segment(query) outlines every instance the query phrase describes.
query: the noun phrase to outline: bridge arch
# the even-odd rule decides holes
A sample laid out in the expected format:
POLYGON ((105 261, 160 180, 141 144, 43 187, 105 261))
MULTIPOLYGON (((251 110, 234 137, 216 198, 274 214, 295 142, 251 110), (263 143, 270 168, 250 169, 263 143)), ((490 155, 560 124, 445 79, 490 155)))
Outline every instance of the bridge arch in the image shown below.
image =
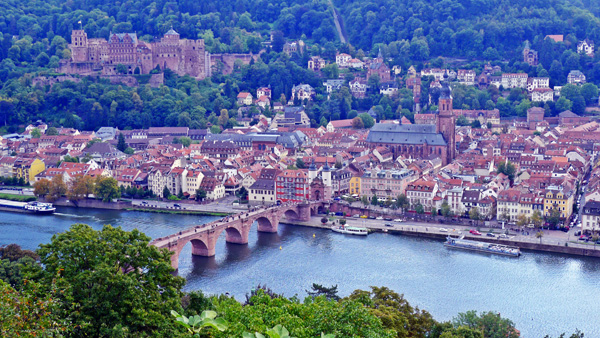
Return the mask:
POLYGON ((277 232, 278 226, 278 221, 270 221, 272 220, 267 217, 263 216, 260 217, 255 220, 258 224, 258 228, 257 230, 261 232, 273 232, 271 233, 277 232))
MULTIPOLYGON (((210 251, 208 246, 203 240, 199 239, 193 239, 189 241, 192 245, 192 254, 194 255, 205 256, 209 256, 209 251, 210 251)), ((183 248, 187 243, 184 243, 180 250, 180 252, 183 248)))
POLYGON ((299 219, 299 216, 295 209, 289 209, 285 211, 284 210, 283 216, 287 219, 299 219))

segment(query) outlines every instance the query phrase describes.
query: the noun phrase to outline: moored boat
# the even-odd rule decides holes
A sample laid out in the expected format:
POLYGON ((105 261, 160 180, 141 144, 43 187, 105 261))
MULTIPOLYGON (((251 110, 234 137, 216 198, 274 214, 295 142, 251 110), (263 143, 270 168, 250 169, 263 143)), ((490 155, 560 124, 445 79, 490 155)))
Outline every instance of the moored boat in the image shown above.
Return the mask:
POLYGON ((459 249, 475 251, 489 253, 502 255, 514 257, 519 257, 521 253, 519 248, 517 247, 500 244, 492 243, 481 242, 473 240, 467 240, 462 236, 458 238, 454 238, 450 236, 448 236, 444 246, 451 248, 455 248, 459 249))
POLYGON ((364 236, 368 235, 368 229, 366 228, 358 227, 354 227, 341 225, 339 226, 335 226, 331 229, 335 232, 346 234, 359 235, 364 236))

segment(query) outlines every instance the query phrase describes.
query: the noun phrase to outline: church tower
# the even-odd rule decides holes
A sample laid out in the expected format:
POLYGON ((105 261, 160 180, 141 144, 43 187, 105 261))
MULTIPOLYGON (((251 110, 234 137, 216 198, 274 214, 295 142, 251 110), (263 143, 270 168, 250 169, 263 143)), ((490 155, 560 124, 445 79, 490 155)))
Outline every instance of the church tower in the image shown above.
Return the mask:
POLYGON ((442 135, 447 144, 446 160, 444 161, 443 165, 450 163, 455 157, 456 150, 455 131, 455 117, 453 113, 451 90, 448 81, 448 76, 446 72, 443 79, 438 106, 439 112, 437 129, 442 135))

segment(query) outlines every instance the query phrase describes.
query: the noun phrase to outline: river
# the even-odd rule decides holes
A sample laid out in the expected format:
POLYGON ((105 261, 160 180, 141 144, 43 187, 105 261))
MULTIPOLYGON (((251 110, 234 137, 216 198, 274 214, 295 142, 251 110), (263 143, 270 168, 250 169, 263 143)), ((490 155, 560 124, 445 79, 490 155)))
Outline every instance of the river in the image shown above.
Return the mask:
MULTIPOLYGON (((600 326, 595 319, 600 310, 600 259, 531 252, 525 252, 519 259, 446 249, 439 241, 377 233, 364 238, 339 234, 326 230, 286 225, 282 224, 276 234, 257 233, 255 228, 251 231, 248 245, 226 244, 223 233, 218 243, 215 258, 192 257, 190 243, 180 255, 179 274, 187 279, 185 290, 202 290, 207 293, 230 293, 241 301, 250 289, 260 283, 288 296, 296 294, 303 298, 312 282, 327 285, 337 284, 341 295, 346 296, 357 288, 366 289, 371 285, 388 287, 404 295, 411 304, 427 310, 438 320, 449 320, 458 313, 470 310, 498 312, 514 321, 524 337, 543 337, 546 333, 555 336, 563 332, 571 333, 578 327, 588 337, 600 337, 600 326)), ((47 216, 0 212, 0 245, 16 243, 27 249, 35 249, 39 244, 49 242, 53 234, 67 230, 72 223, 86 223, 99 230, 104 223, 122 227, 126 230, 137 228, 153 238, 175 233, 189 225, 209 222, 216 217, 59 208, 55 215, 47 216)))

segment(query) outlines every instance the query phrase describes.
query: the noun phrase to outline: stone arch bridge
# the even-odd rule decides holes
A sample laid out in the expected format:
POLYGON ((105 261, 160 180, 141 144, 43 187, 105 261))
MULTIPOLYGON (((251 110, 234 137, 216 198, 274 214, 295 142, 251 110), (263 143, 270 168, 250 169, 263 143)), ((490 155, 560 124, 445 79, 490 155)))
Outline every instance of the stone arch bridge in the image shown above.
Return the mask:
POLYGON ((191 241, 193 255, 210 257, 215 255, 216 242, 223 231, 226 231, 226 241, 230 243, 243 244, 248 244, 248 236, 253 223, 258 222, 257 231, 277 233, 279 222, 284 218, 290 221, 309 221, 311 216, 323 211, 326 206, 323 202, 311 202, 309 203, 290 203, 269 207, 258 207, 205 224, 191 227, 169 236, 154 239, 150 244, 160 248, 165 248, 172 252, 171 264, 174 269, 178 269, 179 255, 186 244, 191 241))

